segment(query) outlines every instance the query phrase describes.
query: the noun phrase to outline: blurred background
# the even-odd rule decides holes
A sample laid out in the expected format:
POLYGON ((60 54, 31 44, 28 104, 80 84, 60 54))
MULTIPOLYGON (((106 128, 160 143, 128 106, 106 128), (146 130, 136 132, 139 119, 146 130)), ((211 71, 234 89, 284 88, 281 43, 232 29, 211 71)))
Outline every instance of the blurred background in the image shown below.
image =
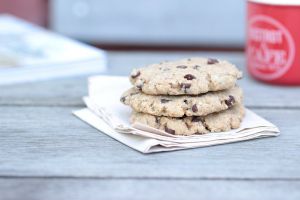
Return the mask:
POLYGON ((0 13, 9 13, 16 16, 62 34, 88 43, 107 50, 182 50, 243 51, 245 40, 245 5, 246 1, 228 0, 224 1, 216 0, 205 1, 193 0, 186 1, 178 0, 154 0, 150 1, 132 0, 122 1, 118 0, 21 0, 0 0, 0 13))

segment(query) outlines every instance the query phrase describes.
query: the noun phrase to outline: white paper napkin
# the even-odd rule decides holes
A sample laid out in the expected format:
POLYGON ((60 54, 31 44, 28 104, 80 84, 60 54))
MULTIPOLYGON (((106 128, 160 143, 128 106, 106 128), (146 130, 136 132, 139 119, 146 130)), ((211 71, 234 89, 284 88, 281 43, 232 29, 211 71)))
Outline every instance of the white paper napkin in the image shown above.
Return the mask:
POLYGON ((164 151, 168 151, 191 148, 202 147, 254 139, 279 135, 279 131, 277 127, 248 109, 246 109, 246 114, 240 127, 240 128, 226 132, 212 133, 202 135, 180 136, 172 135, 160 130, 147 126, 143 124, 137 123, 130 125, 129 120, 131 109, 127 106, 123 105, 119 100, 122 93, 131 86, 127 77, 99 76, 89 77, 89 97, 84 97, 84 101, 87 106, 88 107, 74 112, 75 115, 84 121, 106 134, 125 144, 126 145, 143 153, 147 153, 164 151))

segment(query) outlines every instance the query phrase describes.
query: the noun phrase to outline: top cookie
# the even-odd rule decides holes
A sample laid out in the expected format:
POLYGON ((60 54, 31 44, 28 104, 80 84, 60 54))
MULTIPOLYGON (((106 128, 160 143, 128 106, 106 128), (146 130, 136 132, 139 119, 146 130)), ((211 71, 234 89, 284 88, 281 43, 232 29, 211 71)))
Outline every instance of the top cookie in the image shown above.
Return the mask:
POLYGON ((132 84, 146 94, 155 95, 184 95, 182 94, 196 95, 212 91, 217 91, 231 88, 235 85, 236 81, 242 77, 242 73, 232 64, 223 60, 200 58, 190 58, 181 60, 169 62, 164 62, 157 64, 153 64, 143 68, 133 70, 130 77, 130 80, 132 84))

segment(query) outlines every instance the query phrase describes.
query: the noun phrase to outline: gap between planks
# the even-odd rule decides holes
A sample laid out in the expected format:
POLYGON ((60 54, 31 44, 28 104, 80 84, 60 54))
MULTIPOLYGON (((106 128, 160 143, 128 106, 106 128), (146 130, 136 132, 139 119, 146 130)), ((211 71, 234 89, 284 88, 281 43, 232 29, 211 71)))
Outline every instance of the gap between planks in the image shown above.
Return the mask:
POLYGON ((76 179, 103 180, 154 180, 175 181, 179 181, 183 180, 188 181, 272 181, 270 182, 277 181, 287 181, 300 182, 300 178, 239 178, 233 177, 201 177, 189 178, 177 177, 133 177, 135 176, 129 177, 125 177, 97 176, 28 176, 4 175, 0 175, 0 179, 38 179, 36 180, 43 179, 58 179, 65 180, 63 179, 70 180, 76 179))

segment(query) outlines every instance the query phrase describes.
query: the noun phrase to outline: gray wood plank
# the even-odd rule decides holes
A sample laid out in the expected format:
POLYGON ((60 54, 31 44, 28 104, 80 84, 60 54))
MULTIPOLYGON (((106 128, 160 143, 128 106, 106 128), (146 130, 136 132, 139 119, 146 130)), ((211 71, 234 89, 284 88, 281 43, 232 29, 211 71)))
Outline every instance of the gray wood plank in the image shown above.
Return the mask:
POLYGON ((42 200, 59 200, 64 199, 81 200, 106 199, 104 200, 116 199, 144 200, 153 199, 174 199, 172 200, 183 199, 195 200, 202 199, 214 200, 225 199, 238 199, 242 200, 246 199, 267 200, 298 200, 300 197, 300 182, 274 181, 212 181, 208 180, 204 181, 170 180, 108 180, 86 179, 0 179, 0 200, 14 200, 19 199, 42 200))
POLYGON ((87 95, 87 86, 86 81, 87 77, 79 77, 77 78, 58 79, 54 80, 35 82, 32 83, 18 84, 6 86, 0 86, 0 105, 10 105, 39 106, 43 105, 56 106, 83 106, 82 96, 87 95))
POLYGON ((78 107, 36 107, 6 106, 0 108, 0 176, 44 176, 49 177, 53 176, 82 177, 128 177, 145 178, 149 177, 170 178, 218 178, 283 179, 298 180, 300 176, 300 160, 299 153, 300 149, 299 126, 298 119, 300 115, 300 110, 266 109, 253 109, 274 123, 278 125, 282 133, 280 137, 256 140, 240 143, 175 152, 145 155, 135 151, 94 129, 71 115, 71 111, 78 107))
MULTIPOLYGON (((128 53, 120 52, 110 52, 108 57, 109 61, 109 70, 104 74, 117 75, 128 75, 133 67, 138 67, 147 64, 158 62, 162 60, 171 60, 188 57, 196 56, 215 57, 227 59, 239 66, 244 71, 245 77, 239 82, 245 92, 245 104, 250 107, 284 107, 291 108, 300 107, 300 101, 295 101, 300 98, 300 87, 290 87, 274 86, 265 84, 255 81, 248 76, 244 66, 245 59, 243 53, 223 53, 219 52, 215 53, 195 52, 170 52, 172 53, 161 52, 157 53, 153 52, 132 52, 128 53)), ((81 97, 87 94, 87 88, 86 81, 87 77, 79 77, 77 78, 60 79, 53 81, 45 81, 34 83, 30 83, 7 86, 0 86, 0 105, 21 105, 40 106, 44 105, 59 106, 83 106, 81 97)))

